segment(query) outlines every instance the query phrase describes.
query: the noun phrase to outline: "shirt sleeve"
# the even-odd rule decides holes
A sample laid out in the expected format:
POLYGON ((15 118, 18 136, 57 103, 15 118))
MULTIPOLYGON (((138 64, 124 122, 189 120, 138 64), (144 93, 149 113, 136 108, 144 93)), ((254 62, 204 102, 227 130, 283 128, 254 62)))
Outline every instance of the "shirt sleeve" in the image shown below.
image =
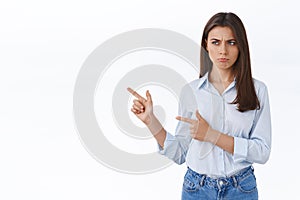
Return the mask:
MULTIPOLYGON (((190 134, 189 128, 189 124, 181 121, 178 121, 178 123, 175 132, 175 136, 168 132, 167 133, 163 149, 159 144, 159 153, 167 157, 175 162, 175 163, 180 164, 184 163, 191 139, 190 134)), ((187 84, 181 91, 179 102, 178 115, 183 117, 192 118, 193 114, 192 110, 189 105, 192 105, 191 103, 196 100, 195 99, 195 98, 190 87, 187 84)), ((197 105, 198 104, 193 104, 193 105, 197 105)))
POLYGON ((256 113, 254 121, 253 126, 250 133, 249 138, 234 137, 234 152, 233 156, 235 162, 239 162, 246 161, 253 163, 258 163, 263 164, 267 162, 269 158, 270 154, 271 146, 271 123, 270 108, 267 88, 265 84, 261 91, 259 96, 260 104, 260 109, 256 111, 256 113))

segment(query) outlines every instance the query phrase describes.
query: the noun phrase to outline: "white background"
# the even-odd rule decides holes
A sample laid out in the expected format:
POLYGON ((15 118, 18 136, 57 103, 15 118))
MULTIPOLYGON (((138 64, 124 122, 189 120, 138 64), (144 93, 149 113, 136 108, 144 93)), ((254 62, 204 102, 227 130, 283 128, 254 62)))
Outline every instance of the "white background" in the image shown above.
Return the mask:
POLYGON ((56 0, 50 1, 11 1, 0 2, 0 109, 0 199, 50 199, 179 199, 186 166, 174 164, 170 167, 156 173, 141 175, 122 174, 105 167, 95 160, 84 148, 77 133, 73 119, 72 107, 74 83, 83 62, 94 49, 109 38, 126 31, 141 28, 160 28, 173 30, 189 37, 196 42, 200 42, 203 28, 208 19, 218 11, 234 11, 243 21, 246 27, 250 45, 254 76, 266 83, 269 89, 272 116, 273 140, 270 160, 264 165, 255 165, 260 199, 295 199, 297 194, 300 164, 297 163, 299 152, 299 103, 300 99, 299 60, 299 25, 300 14, 296 1, 211 1, 187 0, 183 1, 159 0, 147 1, 143 0, 77 1, 56 0))

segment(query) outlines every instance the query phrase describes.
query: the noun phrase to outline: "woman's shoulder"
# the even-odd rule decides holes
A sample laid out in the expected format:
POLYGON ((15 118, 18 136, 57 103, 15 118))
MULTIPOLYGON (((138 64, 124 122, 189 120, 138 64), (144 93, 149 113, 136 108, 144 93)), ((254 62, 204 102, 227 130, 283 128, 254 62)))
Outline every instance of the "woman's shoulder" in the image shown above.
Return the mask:
POLYGON ((208 78, 206 73, 205 75, 200 78, 195 79, 191 81, 186 85, 188 85, 193 88, 197 88, 199 87, 206 82, 208 78))
POLYGON ((198 78, 194 80, 193 80, 188 83, 189 86, 192 87, 197 88, 195 87, 199 86, 199 82, 200 82, 202 78, 198 78))
POLYGON ((193 80, 189 82, 186 82, 181 88, 181 96, 187 96, 192 94, 196 91, 199 86, 199 83, 201 82, 199 82, 201 78, 200 78, 193 80))
POLYGON ((253 81, 256 92, 258 95, 263 94, 266 92, 267 92, 268 88, 267 90, 267 85, 262 81, 255 78, 253 78, 253 81))
POLYGON ((200 78, 193 80, 185 83, 182 88, 185 89, 189 89, 187 88, 192 89, 198 88, 196 87, 200 84, 199 83, 200 78))
POLYGON ((255 78, 253 78, 253 82, 255 87, 258 88, 266 88, 267 87, 265 83, 262 81, 255 78))

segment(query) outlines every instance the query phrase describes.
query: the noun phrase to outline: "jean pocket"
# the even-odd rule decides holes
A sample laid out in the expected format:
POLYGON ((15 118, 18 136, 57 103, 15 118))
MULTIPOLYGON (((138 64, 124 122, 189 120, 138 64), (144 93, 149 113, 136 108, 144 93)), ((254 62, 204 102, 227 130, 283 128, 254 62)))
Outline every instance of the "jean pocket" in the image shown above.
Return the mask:
POLYGON ((256 179, 254 174, 252 173, 251 172, 248 176, 244 177, 238 181, 238 187, 241 192, 248 193, 255 191, 257 188, 256 179))
POLYGON ((188 192, 193 192, 198 190, 200 186, 199 180, 195 177, 189 174, 186 174, 184 178, 183 187, 184 190, 188 192))

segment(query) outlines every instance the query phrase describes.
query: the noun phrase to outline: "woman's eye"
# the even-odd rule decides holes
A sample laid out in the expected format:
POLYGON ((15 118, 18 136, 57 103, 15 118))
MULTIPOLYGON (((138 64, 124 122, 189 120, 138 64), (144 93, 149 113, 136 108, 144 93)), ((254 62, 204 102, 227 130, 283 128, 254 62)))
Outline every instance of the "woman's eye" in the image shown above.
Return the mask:
POLYGON ((220 43, 217 41, 213 41, 212 44, 217 45, 220 43))
POLYGON ((229 45, 233 46, 234 45, 237 43, 234 41, 229 41, 229 43, 228 41, 229 45))

